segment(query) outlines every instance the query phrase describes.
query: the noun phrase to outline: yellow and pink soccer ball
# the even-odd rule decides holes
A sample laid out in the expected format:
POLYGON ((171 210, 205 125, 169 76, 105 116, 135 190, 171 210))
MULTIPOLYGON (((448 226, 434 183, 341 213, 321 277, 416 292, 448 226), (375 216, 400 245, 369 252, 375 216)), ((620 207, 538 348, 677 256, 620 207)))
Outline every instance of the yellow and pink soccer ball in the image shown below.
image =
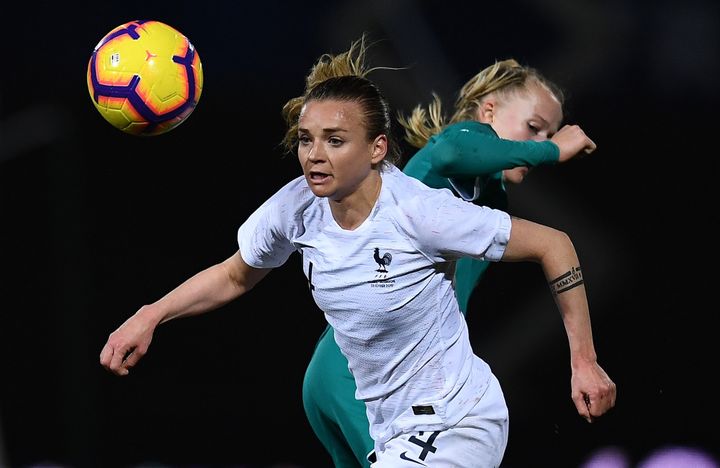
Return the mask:
POLYGON ((131 21, 116 27, 103 37, 92 52, 87 69, 87 85, 93 103, 104 119, 117 128, 129 134, 144 136, 158 135, 170 131, 186 120, 196 107, 203 88, 203 72, 199 55, 187 37, 171 26, 158 21, 131 21))

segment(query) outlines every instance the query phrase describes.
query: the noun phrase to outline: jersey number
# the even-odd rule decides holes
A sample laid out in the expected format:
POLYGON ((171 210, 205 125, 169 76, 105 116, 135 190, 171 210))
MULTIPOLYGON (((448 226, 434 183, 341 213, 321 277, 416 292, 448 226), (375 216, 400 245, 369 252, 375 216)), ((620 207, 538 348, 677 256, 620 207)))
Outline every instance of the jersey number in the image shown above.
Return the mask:
MULTIPOLYGON (((308 271, 307 275, 308 281, 308 286, 311 292, 314 290, 314 285, 312 284, 312 280, 313 264, 310 260, 308 263, 308 271)), ((302 256, 302 252, 301 250, 301 254, 302 256)))

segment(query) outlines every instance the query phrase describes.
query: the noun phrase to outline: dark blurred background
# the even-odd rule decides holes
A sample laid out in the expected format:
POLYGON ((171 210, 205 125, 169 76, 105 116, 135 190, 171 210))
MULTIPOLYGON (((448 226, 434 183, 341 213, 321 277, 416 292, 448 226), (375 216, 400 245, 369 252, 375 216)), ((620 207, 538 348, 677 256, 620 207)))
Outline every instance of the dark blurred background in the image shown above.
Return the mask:
POLYGON ((121 467, 328 467, 331 463, 305 420, 301 398, 302 376, 325 320, 310 299, 296 256, 248 295, 211 314, 166 323, 158 329, 149 353, 128 379, 111 376, 99 364, 99 353, 108 335, 141 305, 155 300, 194 273, 234 253, 237 227, 265 198, 301 171, 294 157, 284 156, 278 146, 283 136, 282 104, 302 92, 306 72, 322 52, 342 52, 365 31, 378 43, 371 49, 372 65, 407 68, 371 74, 398 112, 429 101, 434 90, 450 105, 463 82, 496 59, 512 58, 540 69, 567 91, 566 122, 580 124, 599 146, 595 154, 560 166, 537 168, 522 185, 510 189, 511 213, 567 230, 578 248, 587 284, 599 361, 618 385, 617 408, 590 426, 578 417, 570 399, 569 359, 563 327, 539 269, 533 264, 495 264, 472 299, 469 320, 474 349, 490 363, 504 387, 511 414, 511 434, 503 467, 718 467, 720 436, 717 397, 717 247, 715 199, 720 65, 720 6, 715 0, 659 1, 420 1, 176 2, 14 3, 14 13, 3 14, 0 101, 0 466, 121 467), (157 19, 176 27, 193 42, 202 60, 205 84, 200 102, 188 120, 167 134, 143 139, 124 134, 103 120, 90 101, 85 78, 88 59, 98 40, 116 26, 134 19, 157 19), (687 457, 662 466, 661 453, 668 449, 687 457))

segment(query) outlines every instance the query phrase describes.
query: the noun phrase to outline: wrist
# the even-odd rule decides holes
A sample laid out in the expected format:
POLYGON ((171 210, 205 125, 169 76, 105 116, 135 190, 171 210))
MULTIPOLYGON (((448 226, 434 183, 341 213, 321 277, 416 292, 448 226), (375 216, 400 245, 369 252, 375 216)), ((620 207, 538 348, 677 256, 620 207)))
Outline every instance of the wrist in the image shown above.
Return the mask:
POLYGON ((144 305, 134 314, 139 319, 143 321, 150 327, 154 329, 158 325, 163 322, 165 317, 160 309, 152 305, 144 305))

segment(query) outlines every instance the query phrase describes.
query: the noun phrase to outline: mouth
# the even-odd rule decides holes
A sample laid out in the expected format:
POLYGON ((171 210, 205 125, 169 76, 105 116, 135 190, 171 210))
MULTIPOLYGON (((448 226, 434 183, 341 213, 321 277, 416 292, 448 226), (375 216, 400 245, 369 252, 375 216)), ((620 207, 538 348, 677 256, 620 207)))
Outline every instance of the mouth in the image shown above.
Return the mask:
POLYGON ((307 179, 311 182, 315 184, 321 184, 328 180, 331 176, 328 174, 316 171, 310 171, 308 174, 307 179))

